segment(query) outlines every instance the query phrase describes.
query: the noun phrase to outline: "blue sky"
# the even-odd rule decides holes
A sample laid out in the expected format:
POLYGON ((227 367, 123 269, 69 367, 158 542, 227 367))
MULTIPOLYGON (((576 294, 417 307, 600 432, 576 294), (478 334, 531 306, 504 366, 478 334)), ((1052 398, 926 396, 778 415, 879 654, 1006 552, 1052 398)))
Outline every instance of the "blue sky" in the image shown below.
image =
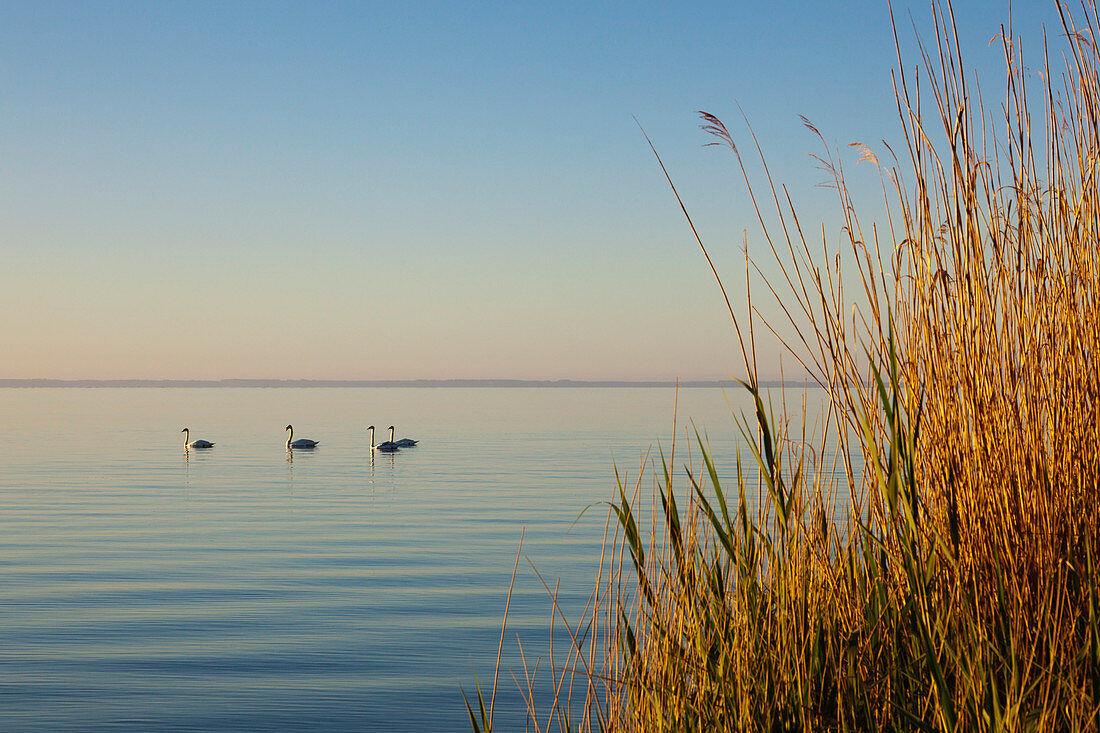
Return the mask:
MULTIPOLYGON (((740 374, 738 351, 716 288, 633 117, 647 128, 729 281, 741 282, 738 247, 753 217, 729 154, 704 146, 695 110, 716 112, 745 140, 738 104, 758 133, 776 178, 790 184, 806 216, 836 230, 831 201, 808 154, 822 151, 798 119, 805 114, 836 147, 855 141, 902 143, 889 76, 896 63, 886 2, 633 4, 619 3, 6 3, 0 5, 0 286, 1 378, 498 378, 697 379, 740 374)), ((996 80, 1000 50, 988 43, 1007 16, 1007 2, 960 3, 959 33, 970 64, 996 80)), ((1041 22, 1058 29, 1055 5, 1042 3, 1013 11, 1036 64, 1041 22)), ((875 173, 845 150, 856 193, 874 210, 875 173)), ((911 54, 910 12, 927 39, 928 5, 898 2, 901 36, 911 54)), ((768 352, 766 370, 778 371, 777 355, 768 352)))

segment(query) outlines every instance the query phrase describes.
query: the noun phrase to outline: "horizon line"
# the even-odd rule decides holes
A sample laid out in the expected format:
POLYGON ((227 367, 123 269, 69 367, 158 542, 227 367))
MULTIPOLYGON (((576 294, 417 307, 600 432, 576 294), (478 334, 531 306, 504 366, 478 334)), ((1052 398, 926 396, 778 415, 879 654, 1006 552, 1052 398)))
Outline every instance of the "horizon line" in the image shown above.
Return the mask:
MULTIPOLYGON (((673 388, 677 387, 694 388, 739 387, 742 383, 733 378, 705 380, 618 380, 534 379, 401 379, 379 380, 287 379, 67 379, 31 378, 27 379, 0 379, 0 388, 366 388, 416 387, 421 388, 464 388, 477 387, 500 388, 673 388)), ((808 379, 801 381, 788 379, 784 380, 761 380, 760 387, 807 386, 812 382, 808 379)))

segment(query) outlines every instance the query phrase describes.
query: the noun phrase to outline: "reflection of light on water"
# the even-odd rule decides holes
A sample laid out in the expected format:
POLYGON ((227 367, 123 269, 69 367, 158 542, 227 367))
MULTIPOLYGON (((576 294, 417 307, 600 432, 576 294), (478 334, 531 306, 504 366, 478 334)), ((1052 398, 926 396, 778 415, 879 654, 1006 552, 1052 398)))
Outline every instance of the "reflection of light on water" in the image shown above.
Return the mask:
POLYGON ((368 467, 365 473, 365 488, 369 490, 369 493, 372 498, 376 495, 377 489, 377 479, 375 471, 375 451, 368 451, 368 467))
POLYGON ((287 464, 287 480, 289 492, 293 495, 294 484, 293 477, 293 450, 287 445, 287 456, 286 460, 287 464))
POLYGON ((190 452, 185 445, 184 456, 184 484, 188 494, 190 493, 191 486, 190 465, 190 452))
MULTIPOLYGON (((73 687, 97 691, 75 705, 49 711, 36 695, 7 696, 0 712, 0 729, 74 729, 132 713, 153 728, 188 727, 205 730, 313 728, 319 729, 454 730, 470 724, 457 685, 495 666, 502 610, 522 526, 527 528, 523 551, 554 586, 560 578, 562 612, 573 619, 588 600, 605 524, 600 512, 583 508, 608 499, 615 488, 614 465, 636 480, 637 459, 659 441, 668 451, 673 399, 672 390, 304 389, 0 391, 0 413, 29 427, 16 451, 6 450, 0 480, 0 543, 19 560, 5 567, 5 674, 39 680, 44 693, 60 696, 73 687), (362 444, 360 418, 365 408, 401 416, 426 443, 408 451, 376 457, 362 444), (272 416, 287 410, 315 414, 333 440, 312 452, 288 451, 282 466, 270 431, 272 416), (164 423, 200 410, 230 442, 212 452, 184 453, 183 477, 176 470, 178 444, 160 443, 164 423), (81 444, 80 435, 123 432, 127 439, 106 446, 81 444), (106 653, 120 674, 108 685, 99 685, 106 653), (280 681, 276 704, 265 694, 275 674, 280 681), (64 677, 45 679, 46 664, 64 670, 64 677), (153 665, 164 674, 144 674, 153 665)), ((720 390, 694 390, 681 394, 675 464, 682 483, 683 423, 690 416, 710 440, 720 476, 729 485, 736 472, 737 432, 720 390)), ((545 623, 553 611, 539 581, 521 563, 512 613, 528 655, 546 655, 545 623)), ((525 725, 524 701, 502 683, 496 713, 502 730, 525 725)), ((515 635, 508 632, 500 671, 520 669, 515 635)), ((700 461, 693 431, 691 458, 700 461)))
POLYGON ((371 466, 371 480, 373 485, 375 481, 374 469, 375 465, 376 455, 381 467, 385 469, 385 473, 381 476, 388 485, 384 485, 383 488, 388 488, 391 493, 396 493, 397 489, 396 466, 397 457, 395 452, 384 452, 380 454, 373 450, 370 452, 371 466))

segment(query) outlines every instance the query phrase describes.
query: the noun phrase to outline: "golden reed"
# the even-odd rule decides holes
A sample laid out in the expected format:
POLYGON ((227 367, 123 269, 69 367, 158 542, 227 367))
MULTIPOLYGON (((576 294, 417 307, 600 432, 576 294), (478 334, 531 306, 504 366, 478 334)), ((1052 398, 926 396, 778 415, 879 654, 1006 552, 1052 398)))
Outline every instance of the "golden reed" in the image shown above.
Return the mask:
MULTIPOLYGON (((641 500, 643 480, 619 488, 611 507, 603 568, 585 616, 574 624, 558 614, 570 642, 567 658, 550 660, 555 699, 536 700, 530 669, 520 676, 533 731, 781 730, 1083 731, 1100 729, 1100 160, 1100 25, 1094 0, 1087 0, 1074 17, 1062 6, 1057 73, 1044 46, 1040 75, 1025 69, 1020 41, 1003 28, 1004 94, 987 106, 965 72, 950 5, 934 5, 936 44, 921 47, 919 69, 896 77, 895 90, 907 147, 887 167, 869 147, 857 144, 860 160, 880 167, 889 231, 862 226, 835 152, 821 157, 839 197, 844 232, 839 246, 804 229, 784 186, 753 184, 733 137, 719 118, 703 113, 703 128, 731 151, 744 176, 767 240, 750 247, 781 273, 762 289, 782 305, 785 325, 762 320, 746 284, 745 317, 725 298, 741 344, 753 412, 741 422, 749 453, 736 467, 736 486, 722 486, 704 440, 698 440, 697 468, 676 476, 674 454, 652 460, 653 501, 641 500), (827 397, 826 426, 818 435, 773 406, 757 379, 756 332, 761 327, 781 338, 827 397), (843 284, 858 284, 853 300, 843 284)), ((479 710, 469 709, 475 730, 493 727, 479 690, 479 710)))

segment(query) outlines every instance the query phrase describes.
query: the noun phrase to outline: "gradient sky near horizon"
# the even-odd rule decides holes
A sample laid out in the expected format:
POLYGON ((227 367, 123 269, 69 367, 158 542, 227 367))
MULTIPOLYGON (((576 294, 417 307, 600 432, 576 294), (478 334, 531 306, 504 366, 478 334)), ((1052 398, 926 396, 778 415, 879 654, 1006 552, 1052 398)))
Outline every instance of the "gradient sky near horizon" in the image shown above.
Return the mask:
MULTIPOLYGON (((790 184, 804 216, 836 234, 832 198, 809 155, 823 150, 798 118, 804 114, 841 153, 857 196, 879 205, 877 173, 845 147, 851 141, 902 143, 890 75, 897 66, 887 2, 735 2, 693 3, 231 3, 5 2, 0 5, 0 329, 0 378, 439 378, 710 379, 741 373, 738 346, 717 288, 637 123, 646 127, 739 302, 742 233, 755 222, 730 151, 707 146, 695 110, 716 112, 745 141, 742 109, 758 134, 776 179, 790 184)), ((1008 2, 958 2, 959 35, 969 63, 997 80, 1002 51, 988 43, 1008 17, 1008 2)), ((1061 30, 1053 1, 1014 6, 1015 29, 1038 64, 1043 23, 1052 37, 1061 30)), ((894 6, 904 47, 912 51, 913 25, 930 41, 928 3, 898 1, 894 6)))

